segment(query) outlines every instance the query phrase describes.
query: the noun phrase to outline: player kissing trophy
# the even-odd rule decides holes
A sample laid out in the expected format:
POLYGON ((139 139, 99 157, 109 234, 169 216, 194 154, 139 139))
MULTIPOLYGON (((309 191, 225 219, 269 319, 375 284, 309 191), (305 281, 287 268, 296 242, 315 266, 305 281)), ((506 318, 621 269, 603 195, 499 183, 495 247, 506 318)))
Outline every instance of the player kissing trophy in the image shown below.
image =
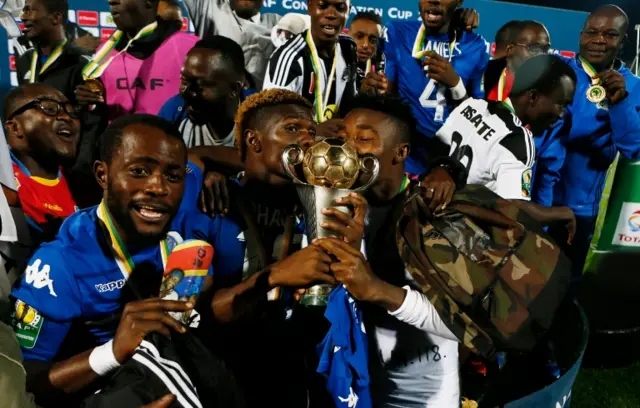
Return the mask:
MULTIPOLYGON (((305 152, 297 145, 290 145, 286 147, 282 155, 283 168, 296 184, 297 192, 304 209, 307 239, 310 244, 313 239, 337 236, 331 231, 320 226, 330 217, 321 213, 323 208, 335 208, 350 215, 351 211, 349 207, 336 205, 336 200, 347 196, 352 192, 363 192, 375 182, 379 172, 379 161, 374 155, 368 154, 359 157, 356 148, 342 139, 334 138, 326 138, 320 140, 305 152), (306 184, 299 175, 301 169, 305 179, 306 184), (354 188, 357 182, 361 184, 354 188)), ((326 306, 332 286, 324 284, 309 288, 301 300, 301 304, 309 306, 326 306)))

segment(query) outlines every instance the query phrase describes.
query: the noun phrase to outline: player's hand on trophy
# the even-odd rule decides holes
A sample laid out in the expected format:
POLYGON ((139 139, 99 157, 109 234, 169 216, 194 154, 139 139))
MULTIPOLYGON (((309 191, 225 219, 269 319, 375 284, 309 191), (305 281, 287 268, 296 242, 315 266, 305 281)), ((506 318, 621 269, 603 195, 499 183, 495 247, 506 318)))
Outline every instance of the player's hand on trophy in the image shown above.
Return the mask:
POLYGON ((303 288, 311 286, 318 283, 323 284, 335 285, 336 281, 330 273, 330 265, 332 260, 330 256, 317 246, 309 245, 308 247, 296 252, 282 260, 270 266, 269 271, 268 282, 270 287, 282 287, 303 288))
POLYGON ((89 105, 93 105, 105 102, 104 95, 105 95, 105 91, 100 81, 96 80, 90 80, 82 84, 78 85, 74 91, 77 103, 84 106, 89 105))
POLYGON ((449 88, 452 88, 459 84, 460 78, 454 69, 452 64, 448 59, 444 58, 433 51, 429 51, 426 55, 422 62, 428 77, 449 88))
POLYGON ((612 105, 616 104, 622 101, 627 96, 626 82, 623 76, 619 72, 612 70, 602 72, 596 75, 595 78, 600 79, 600 83, 605 89, 607 98, 612 105))
POLYGON ((389 81, 384 73, 369 72, 363 81, 361 87, 361 92, 365 93, 382 94, 386 94, 389 89, 389 81))
POLYGON ((336 208, 325 208, 321 210, 324 215, 331 216, 334 220, 323 222, 320 226, 331 231, 342 237, 344 241, 355 249, 360 251, 363 236, 364 234, 365 220, 368 204, 365 198, 361 195, 357 193, 350 193, 348 196, 340 198, 335 201, 336 205, 349 207, 352 211, 352 216, 343 212, 336 208))
POLYGON ((222 174, 215 172, 207 172, 204 178, 203 184, 203 188, 200 194, 200 200, 201 210, 205 213, 211 216, 215 216, 216 214, 223 215, 227 214, 230 203, 229 195, 227 185, 227 178, 222 174))
POLYGON ((373 301, 384 287, 384 282, 373 273, 370 266, 362 253, 358 250, 353 248, 343 241, 332 237, 330 238, 317 239, 313 241, 313 246, 321 248, 328 253, 335 257, 338 261, 331 264, 331 271, 337 280, 343 284, 348 292, 357 300, 362 301, 373 301))
POLYGON ((335 119, 331 119, 321 123, 318 126, 316 134, 322 137, 327 138, 336 138, 345 139, 344 131, 345 127, 343 119, 336 118, 335 119))
POLYGON ((113 342, 113 352, 117 361, 122 364, 129 360, 133 355, 136 349, 148 334, 154 332, 170 337, 172 331, 182 333, 186 332, 186 328, 175 319, 168 314, 168 312, 184 312, 193 309, 194 305, 188 302, 163 300, 156 298, 148 299, 127 303, 122 314, 113 342))
POLYGON ((454 180, 446 169, 442 167, 436 167, 423 178, 420 182, 420 186, 423 189, 422 196, 428 205, 431 211, 435 213, 445 210, 452 200, 456 189, 456 185, 454 180))

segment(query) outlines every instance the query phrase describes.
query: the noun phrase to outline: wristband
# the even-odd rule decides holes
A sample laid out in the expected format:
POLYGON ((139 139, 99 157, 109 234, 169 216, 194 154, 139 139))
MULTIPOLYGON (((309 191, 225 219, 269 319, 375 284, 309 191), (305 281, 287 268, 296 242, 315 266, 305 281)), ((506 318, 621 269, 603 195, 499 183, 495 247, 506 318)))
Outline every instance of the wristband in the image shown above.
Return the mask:
POLYGON ((450 89, 453 99, 457 101, 464 99, 467 95, 467 91, 461 78, 460 79, 457 85, 450 89))
POLYGON ((106 343, 93 349, 89 357, 89 365, 94 372, 100 376, 103 376, 108 374, 115 369, 120 367, 122 365, 117 360, 113 352, 113 340, 111 340, 106 343))

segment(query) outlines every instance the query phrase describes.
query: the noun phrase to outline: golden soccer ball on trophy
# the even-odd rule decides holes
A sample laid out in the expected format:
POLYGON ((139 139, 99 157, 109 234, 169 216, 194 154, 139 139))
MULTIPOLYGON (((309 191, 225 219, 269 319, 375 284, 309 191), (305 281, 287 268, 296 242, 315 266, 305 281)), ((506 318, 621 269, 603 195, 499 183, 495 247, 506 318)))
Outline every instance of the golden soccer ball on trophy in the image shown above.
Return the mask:
POLYGON ((348 189, 354 185, 358 178, 360 171, 360 159, 357 151, 354 147, 343 140, 339 139, 325 139, 320 141, 307 150, 302 163, 304 176, 309 184, 317 186, 341 189, 348 189))

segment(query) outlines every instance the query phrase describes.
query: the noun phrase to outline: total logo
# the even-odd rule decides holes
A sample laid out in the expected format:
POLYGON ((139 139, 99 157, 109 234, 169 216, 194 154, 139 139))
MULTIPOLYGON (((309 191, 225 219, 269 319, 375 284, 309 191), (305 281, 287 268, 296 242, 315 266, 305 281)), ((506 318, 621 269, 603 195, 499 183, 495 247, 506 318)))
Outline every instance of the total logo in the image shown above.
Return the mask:
POLYGON ((628 225, 629 229, 633 232, 640 232, 640 209, 639 211, 635 211, 628 219, 628 225))

